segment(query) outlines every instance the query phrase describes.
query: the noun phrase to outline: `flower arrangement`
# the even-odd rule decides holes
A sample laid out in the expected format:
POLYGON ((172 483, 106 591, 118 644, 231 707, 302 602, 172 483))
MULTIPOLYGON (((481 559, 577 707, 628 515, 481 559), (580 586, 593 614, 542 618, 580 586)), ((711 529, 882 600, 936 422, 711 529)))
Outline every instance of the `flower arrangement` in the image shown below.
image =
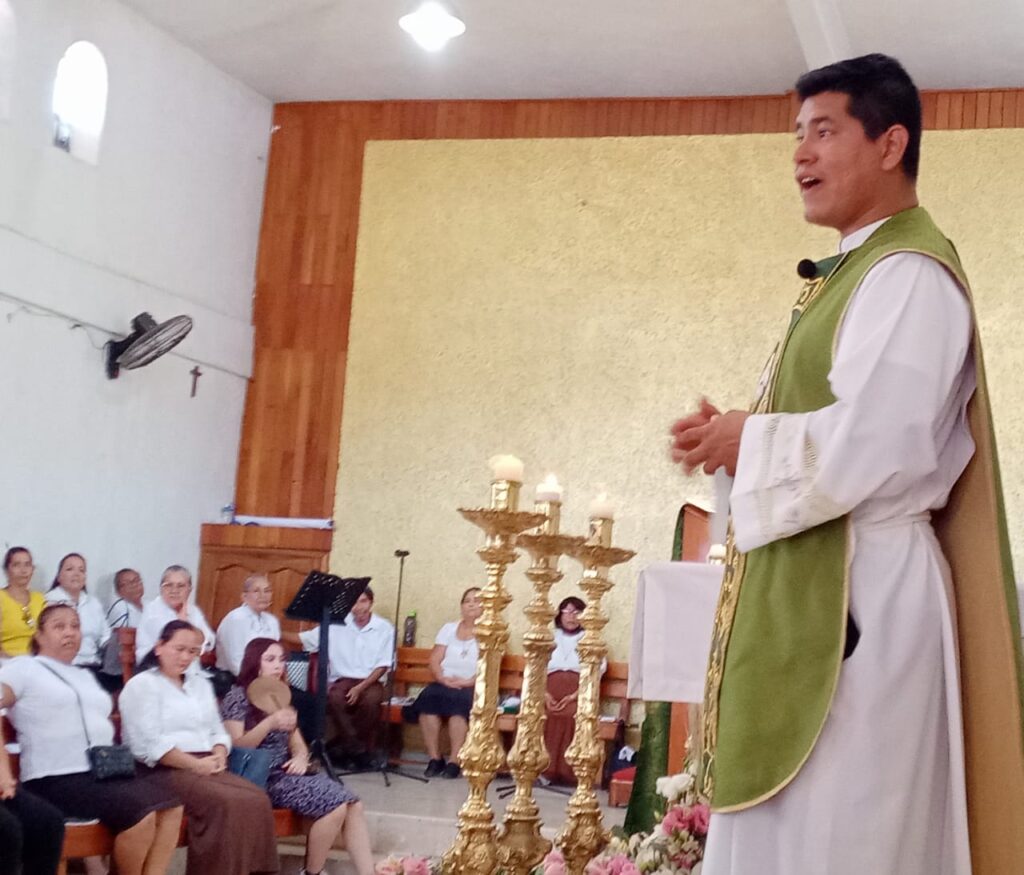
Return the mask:
MULTIPOLYGON (((661 822, 649 833, 630 836, 615 835, 605 850, 587 864, 584 875, 699 875, 709 824, 710 808, 696 791, 695 766, 690 762, 682 773, 658 779, 656 789, 666 802, 661 822)), ((443 875, 441 864, 423 857, 409 856, 399 858, 392 856, 376 865, 376 875, 443 875)), ((555 849, 533 870, 532 875, 566 875, 566 864, 561 851, 555 849)))
MULTIPOLYGON (((658 779, 655 789, 665 800, 665 810, 661 821, 649 834, 637 834, 630 837, 614 836, 606 849, 587 864, 584 875, 699 875, 708 830, 710 807, 696 792, 695 766, 689 764, 683 773, 658 779)), ((560 851, 553 850, 532 875, 566 875, 565 861, 560 851)))
POLYGON ((409 856, 400 857, 390 856, 384 860, 377 863, 374 870, 377 875, 438 875, 442 872, 439 863, 432 863, 427 857, 409 856))

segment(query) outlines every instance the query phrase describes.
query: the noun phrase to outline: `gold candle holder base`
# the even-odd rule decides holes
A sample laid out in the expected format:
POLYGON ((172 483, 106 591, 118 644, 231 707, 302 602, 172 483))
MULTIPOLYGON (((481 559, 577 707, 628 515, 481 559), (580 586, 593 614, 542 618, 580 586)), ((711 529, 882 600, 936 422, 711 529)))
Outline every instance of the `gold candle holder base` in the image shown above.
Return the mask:
POLYGON ((486 564, 488 581, 479 594, 484 610, 476 625, 476 637, 480 647, 469 731, 459 757, 461 767, 470 787, 468 796, 458 815, 458 834, 454 843, 444 856, 445 870, 462 875, 493 875, 499 862, 493 811, 486 798, 486 790, 504 760, 504 754, 496 724, 500 668, 508 637, 508 628, 503 611, 512 599, 502 583, 506 569, 518 556, 515 546, 516 536, 543 523, 546 514, 517 510, 520 483, 496 479, 491 486, 491 508, 458 509, 462 516, 485 532, 485 544, 476 552, 486 564))
POLYGON ((594 786, 598 777, 602 756, 598 731, 599 725, 601 665, 608 651, 601 632, 609 619, 602 609, 601 600, 614 584, 607 576, 610 567, 629 561, 636 553, 611 546, 612 520, 596 519, 591 521, 590 535, 585 543, 573 547, 567 552, 585 568, 578 584, 587 596, 587 606, 581 618, 584 631, 578 645, 581 669, 574 737, 565 757, 572 766, 577 779, 577 788, 569 802, 567 819, 555 840, 565 859, 567 871, 572 875, 581 875, 587 863, 604 848, 608 840, 594 786))
POLYGON ((515 792, 506 809, 498 842, 502 870, 510 875, 525 875, 541 862, 551 849, 553 843, 542 836, 539 808, 533 796, 533 784, 550 763, 544 742, 547 665, 555 645, 551 625, 556 613, 549 599, 550 588, 564 576, 556 567, 560 556, 583 544, 585 538, 558 534, 559 502, 538 503, 536 510, 547 513, 548 521, 540 532, 520 535, 516 543, 530 553, 533 563, 526 573, 533 585, 534 597, 523 611, 532 623, 524 637, 525 665, 522 696, 515 743, 507 759, 515 782, 515 792))

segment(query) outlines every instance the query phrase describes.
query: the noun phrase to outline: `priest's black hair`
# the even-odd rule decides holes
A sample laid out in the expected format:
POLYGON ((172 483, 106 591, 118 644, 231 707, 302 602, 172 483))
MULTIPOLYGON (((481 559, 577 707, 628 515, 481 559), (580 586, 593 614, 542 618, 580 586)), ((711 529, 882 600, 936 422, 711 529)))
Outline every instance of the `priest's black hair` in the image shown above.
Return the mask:
POLYGON ((805 73, 796 81, 795 89, 800 101, 824 92, 837 92, 849 96, 848 112, 861 123, 868 137, 874 141, 893 125, 903 125, 910 135, 902 160, 902 168, 908 178, 916 181, 919 166, 922 125, 922 112, 919 92, 909 74, 896 59, 880 53, 875 53, 841 61, 805 73))

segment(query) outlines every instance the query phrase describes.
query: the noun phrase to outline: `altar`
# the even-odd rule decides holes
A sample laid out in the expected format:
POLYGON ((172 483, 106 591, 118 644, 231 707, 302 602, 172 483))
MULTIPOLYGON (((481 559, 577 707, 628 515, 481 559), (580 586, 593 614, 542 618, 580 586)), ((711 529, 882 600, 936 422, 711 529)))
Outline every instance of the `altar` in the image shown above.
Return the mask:
POLYGON ((628 696, 650 702, 673 702, 667 774, 674 774, 682 770, 691 720, 690 707, 703 702, 705 678, 716 607, 725 566, 698 562, 654 562, 641 571, 638 580, 630 656, 628 696))

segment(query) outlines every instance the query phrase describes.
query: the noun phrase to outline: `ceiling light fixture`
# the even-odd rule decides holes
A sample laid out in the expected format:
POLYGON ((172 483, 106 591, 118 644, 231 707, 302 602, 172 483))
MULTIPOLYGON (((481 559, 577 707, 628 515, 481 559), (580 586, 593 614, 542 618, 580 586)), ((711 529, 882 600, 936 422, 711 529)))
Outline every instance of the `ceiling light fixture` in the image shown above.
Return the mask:
POLYGON ((464 22, 450 13, 444 6, 434 0, 427 0, 414 12, 399 19, 399 26, 412 36, 421 47, 429 51, 437 51, 443 48, 449 40, 464 33, 466 28, 464 22))

